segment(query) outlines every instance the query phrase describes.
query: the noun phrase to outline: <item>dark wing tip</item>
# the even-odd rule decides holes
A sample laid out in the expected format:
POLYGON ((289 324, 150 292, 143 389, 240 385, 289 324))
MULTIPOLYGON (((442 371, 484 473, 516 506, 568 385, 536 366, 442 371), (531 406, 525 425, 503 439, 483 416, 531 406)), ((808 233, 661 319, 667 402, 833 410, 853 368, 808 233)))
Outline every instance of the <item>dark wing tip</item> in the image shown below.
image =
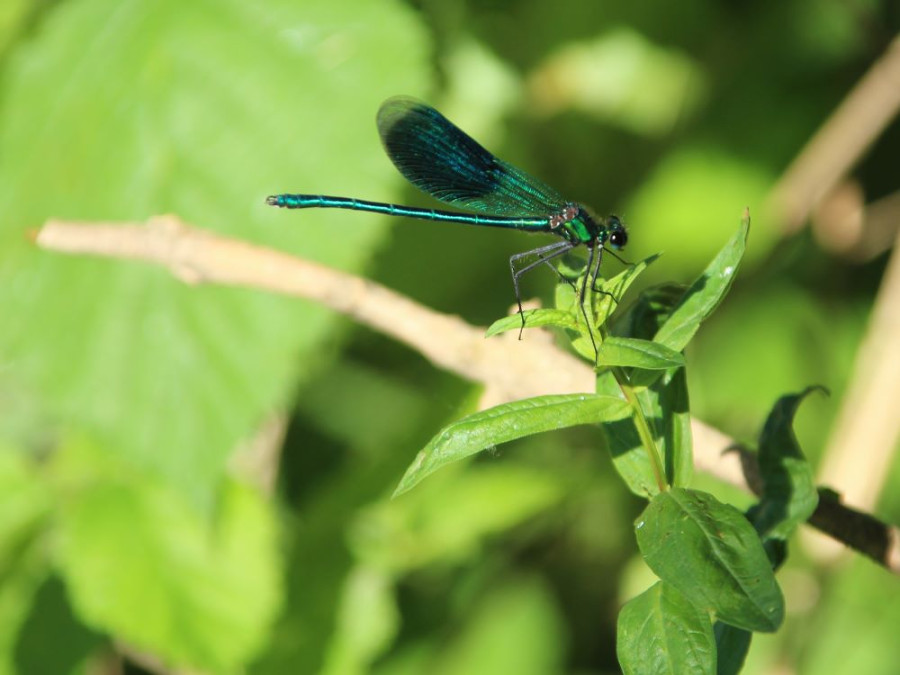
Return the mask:
POLYGON ((398 95, 386 99, 379 108, 376 117, 376 124, 383 143, 387 144, 392 131, 396 124, 411 115, 421 114, 434 108, 416 98, 404 95, 398 95))

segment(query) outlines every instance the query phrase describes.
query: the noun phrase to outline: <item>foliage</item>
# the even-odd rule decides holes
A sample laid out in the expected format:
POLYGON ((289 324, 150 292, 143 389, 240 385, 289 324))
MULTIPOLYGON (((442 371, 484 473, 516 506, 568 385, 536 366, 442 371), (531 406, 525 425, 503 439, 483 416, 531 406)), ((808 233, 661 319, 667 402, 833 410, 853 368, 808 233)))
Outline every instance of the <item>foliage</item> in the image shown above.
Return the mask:
MULTIPOLYGON (((824 252, 806 235, 784 238, 762 206, 776 179, 900 28, 888 2, 739 4, 593 3, 580 0, 473 3, 291 1, 6 0, 0 8, 0 672, 462 673, 646 672, 675 663, 679 670, 758 673, 788 666, 800 673, 893 673, 900 654, 893 636, 900 590, 866 562, 815 574, 787 541, 816 505, 812 472, 800 448, 816 459, 844 391, 884 260, 857 266, 824 252), (596 330, 609 331, 595 353, 571 285, 559 284, 552 304, 546 274, 523 278, 524 296, 539 295, 555 308, 526 311, 528 327, 553 326, 580 355, 601 367, 593 395, 507 404, 498 414, 476 413, 477 387, 430 366, 415 354, 317 307, 242 289, 187 287, 150 266, 48 254, 33 247, 26 233, 48 220, 140 221, 169 211, 199 226, 369 276, 423 303, 484 325, 514 302, 505 259, 532 244, 522 235, 332 212, 289 217, 263 205, 266 194, 294 189, 431 205, 403 187, 379 146, 372 119, 380 101, 396 93, 424 97, 499 155, 602 213, 615 210, 629 226, 631 267, 604 259, 605 282, 587 309, 596 330), (769 412, 758 446, 765 488, 755 503, 692 471, 690 414, 697 415, 739 438, 750 438, 769 412), (703 551, 715 551, 709 574, 761 580, 752 590, 722 582, 723 598, 694 593, 680 582, 703 551), (263 487, 239 460, 286 423, 275 485, 263 487), (727 279, 700 270, 731 233, 734 215, 747 204, 755 218, 751 249, 731 243, 718 269, 727 279), (779 615, 770 570, 786 599, 783 625, 764 641, 751 638, 779 615), (409 468, 416 488, 391 501, 398 479, 421 448, 429 461, 409 468), (665 535, 682 538, 691 558, 652 549, 665 535), (789 395, 814 381, 828 385, 833 397, 789 395), (729 524, 721 539, 704 527, 710 517, 729 524), (625 399, 615 374, 632 385, 625 399)), ((896 189, 897 127, 878 140, 854 176, 873 199, 896 189)), ((879 508, 897 520, 896 475, 879 508)), ((494 331, 520 328, 514 315, 495 324, 494 331)))
MULTIPOLYGON (((760 437, 760 467, 766 488, 761 501, 751 512, 751 520, 706 492, 686 489, 687 476, 663 468, 691 465, 690 433, 670 437, 658 428, 679 415, 689 414, 686 405, 673 410, 672 401, 686 403, 687 397, 657 396, 639 399, 636 389, 651 392, 662 368, 671 379, 684 364, 668 355, 683 348, 731 287, 745 249, 749 224, 745 219, 737 233, 681 297, 670 296, 670 304, 660 306, 654 291, 636 301, 637 306, 657 301, 656 321, 625 325, 650 327, 653 339, 608 336, 605 324, 618 303, 610 288, 624 292, 637 275, 630 269, 604 284, 602 292, 591 296, 593 323, 578 322, 582 307, 569 303, 568 317, 561 316, 561 310, 534 310, 526 319, 579 334, 574 344, 599 344, 594 358, 598 373, 598 391, 607 391, 611 380, 621 389, 622 396, 543 397, 507 404, 473 414, 444 428, 419 455, 396 491, 402 493, 439 467, 500 443, 550 428, 578 424, 599 425, 607 430, 608 449, 629 488, 651 500, 635 524, 638 545, 648 566, 661 578, 657 585, 626 605, 619 622, 617 653, 625 672, 716 672, 718 656, 713 635, 714 622, 743 631, 776 631, 784 620, 784 599, 773 574, 773 564, 780 565, 784 559, 771 560, 764 545, 776 537, 782 542, 816 507, 816 494, 809 469, 790 427, 802 395, 786 397, 777 403, 760 437), (636 454, 650 458, 648 462, 627 462, 621 458, 636 454), (633 427, 632 437, 614 428, 633 427), (564 406, 565 413, 555 412, 551 406, 564 406), (592 340, 584 336, 592 330, 598 334, 592 340), (611 340, 616 349, 604 349, 611 340)), ((719 642, 723 661, 741 664, 749 642, 719 642)), ((516 327, 506 318, 488 330, 492 333, 516 327)), ((580 283, 589 283, 587 270, 580 283)))

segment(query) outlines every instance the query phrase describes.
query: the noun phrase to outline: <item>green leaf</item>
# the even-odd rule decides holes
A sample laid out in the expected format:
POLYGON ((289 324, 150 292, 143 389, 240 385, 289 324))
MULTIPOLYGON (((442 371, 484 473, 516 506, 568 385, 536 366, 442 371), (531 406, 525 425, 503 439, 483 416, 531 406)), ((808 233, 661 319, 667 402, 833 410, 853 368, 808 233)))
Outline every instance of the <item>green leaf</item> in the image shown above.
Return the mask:
MULTIPOLYGON (((685 368, 678 368, 664 373, 646 388, 636 390, 637 397, 649 425, 662 460, 668 484, 674 486, 684 486, 690 483, 693 471, 692 442, 685 368)), ((655 495, 659 490, 652 466, 631 419, 612 422, 602 427, 615 468, 632 492, 642 497, 655 495)), ((604 372, 597 377, 597 393, 611 395, 618 391, 618 385, 610 372, 604 372)))
POLYGON ((744 254, 749 230, 749 215, 742 222, 737 232, 686 292, 680 303, 654 337, 654 341, 664 344, 677 351, 684 349, 701 324, 716 308, 730 288, 735 277, 744 254))
MULTIPOLYGON (((579 335, 572 339, 571 345, 575 352, 585 360, 592 363, 596 356, 594 345, 589 336, 586 330, 582 330, 579 335)), ((597 341, 599 339, 595 336, 594 340, 597 341)))
MULTIPOLYGON (((591 300, 585 304, 592 324, 596 327, 604 324, 615 310, 631 284, 660 256, 656 254, 636 264, 629 265, 621 272, 612 278, 603 280, 598 291, 589 294, 591 300)), ((577 330, 573 330, 572 345, 576 352, 591 363, 595 360, 594 342, 600 343, 600 335, 595 335, 593 343, 584 322, 582 311, 578 303, 580 294, 569 284, 558 284, 556 292, 555 304, 558 309, 571 313, 577 330)), ((578 287, 586 281, 582 274, 577 283, 578 287)))
POLYGON ((531 435, 582 424, 591 424, 621 419, 629 414, 629 406, 621 398, 591 394, 568 394, 543 396, 508 403, 476 413, 453 423, 441 430, 418 455, 403 477, 394 494, 399 495, 409 490, 424 478, 446 464, 455 462, 498 444, 531 435))
POLYGON ((571 313, 577 309, 578 293, 576 289, 573 285, 575 281, 571 283, 565 282, 561 282, 557 284, 554 290, 554 307, 561 310, 571 313))
POLYGON ((748 520, 734 507, 721 503, 708 493, 677 488, 656 495, 636 522, 637 541, 647 563, 662 580, 675 586, 697 606, 715 613, 716 619, 739 628, 755 631, 772 632, 781 624, 784 614, 784 600, 758 535, 748 520))
POLYGON ((390 94, 424 92, 430 79, 429 43, 418 13, 399 1, 273 0, 265 3, 121 2, 117 0, 81 0, 51 4, 4 72, 4 103, 0 116, 0 287, 20 290, 0 294, 0 316, 17 317, 0 335, 9 387, 32 393, 45 417, 101 434, 121 453, 211 510, 228 458, 238 444, 255 434, 260 421, 291 400, 300 379, 318 365, 342 322, 332 311, 308 303, 246 290, 184 285, 160 268, 128 262, 50 254, 27 244, 24 232, 51 217, 95 221, 144 220, 156 214, 174 213, 197 226, 286 250, 344 269, 362 269, 388 227, 388 219, 332 211, 300 214, 266 207, 264 197, 274 192, 326 186, 341 193, 389 196, 402 182, 385 159, 373 121, 379 103, 390 94))
POLYGON ((658 426, 662 427, 658 445, 663 457, 665 473, 670 487, 683 487, 689 485, 693 476, 693 455, 691 422, 686 371, 682 368, 674 371, 668 371, 648 389, 638 392, 638 398, 643 405, 652 403, 659 411, 654 419, 663 421, 658 426))
POLYGON ((642 291, 635 302, 629 306, 626 312, 622 313, 613 324, 612 331, 613 335, 651 340, 683 297, 687 288, 684 284, 666 283, 647 288, 642 291))
POLYGON ((600 303, 604 297, 611 299, 610 296, 620 301, 630 287, 645 270, 660 257, 661 254, 654 254, 645 259, 634 264, 627 265, 623 271, 613 277, 604 280, 601 286, 601 290, 605 293, 595 293, 595 299, 600 303))
MULTIPOLYGON (((525 321, 525 328, 530 328, 546 326, 554 326, 575 331, 579 331, 579 325, 571 312, 557 309, 536 309, 534 310, 526 310, 523 314, 525 321)), ((511 330, 519 331, 522 326, 522 317, 518 313, 496 320, 487 330, 485 336, 487 338, 511 330)))
POLYGON ((602 366, 620 366, 633 367, 651 370, 663 370, 684 365, 684 359, 683 355, 659 343, 633 338, 609 337, 600 344, 597 365, 602 366))
MULTIPOLYGON (((594 344, 599 341, 599 335, 594 335, 593 342, 587 328, 585 317, 579 304, 578 292, 567 284, 558 284, 556 291, 556 306, 564 312, 569 312, 575 325, 573 329, 567 330, 573 350, 586 361, 593 363, 596 356, 594 344)), ((590 321, 590 303, 586 303, 585 311, 589 312, 588 316, 590 321)))
POLYGON ((609 279, 604 279, 598 291, 591 294, 592 308, 595 319, 594 326, 604 325, 617 308, 629 288, 646 269, 651 264, 660 257, 660 254, 655 254, 637 263, 629 265, 620 273, 609 279))
POLYGON ((279 608, 281 596, 276 519, 272 509, 257 493, 228 480, 223 486, 215 520, 207 520, 169 488, 125 468, 96 449, 83 445, 70 445, 59 452, 54 469, 67 497, 59 510, 59 566, 76 613, 89 626, 155 655, 171 665, 215 671, 237 671, 261 650, 279 608))
POLYGON ((554 263, 557 271, 560 276, 562 281, 576 283, 578 279, 584 275, 587 264, 587 248, 576 248, 569 251, 562 256, 554 263))
POLYGON ((717 656, 717 675, 738 675, 743 667, 752 639, 752 633, 743 629, 734 627, 724 623, 716 622, 713 627, 716 642, 717 656))
POLYGON ((712 674, 716 672, 716 646, 709 614, 695 606, 673 586, 664 582, 657 582, 654 586, 628 602, 621 610, 618 618, 616 647, 618 660, 625 674, 642 675, 680 673, 712 674))
POLYGON ((761 535, 787 539, 799 525, 810 517, 818 505, 818 495, 812 469, 803 455, 793 429, 793 421, 799 405, 806 396, 821 387, 810 387, 800 393, 782 397, 775 404, 764 426, 759 439, 758 462, 765 489, 760 502, 753 512, 752 519, 761 535))

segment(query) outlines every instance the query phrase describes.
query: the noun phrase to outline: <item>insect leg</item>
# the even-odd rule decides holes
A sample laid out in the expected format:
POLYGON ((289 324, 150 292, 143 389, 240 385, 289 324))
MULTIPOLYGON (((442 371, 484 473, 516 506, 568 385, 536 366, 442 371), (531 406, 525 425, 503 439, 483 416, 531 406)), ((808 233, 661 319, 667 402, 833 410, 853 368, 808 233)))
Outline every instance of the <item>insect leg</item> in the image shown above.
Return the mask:
POLYGON ((562 241, 542 247, 513 255, 509 260, 519 313, 522 321, 519 336, 520 341, 525 325, 525 320, 521 300, 519 285, 519 278, 525 273, 544 263, 549 264, 549 261, 570 251, 575 245, 567 241, 562 241), (531 262, 520 269, 516 269, 516 261, 535 255, 540 259, 531 262))
POLYGON ((589 251, 587 265, 586 265, 584 278, 579 295, 579 304, 584 317, 589 336, 595 353, 595 360, 599 355, 599 351, 593 333, 593 328, 585 308, 586 292, 589 281, 593 292, 596 289, 594 285, 598 274, 603 250, 602 246, 590 246, 589 251), (598 255, 596 248, 601 249, 598 255), (594 265, 594 259, 596 255, 596 265, 594 265))

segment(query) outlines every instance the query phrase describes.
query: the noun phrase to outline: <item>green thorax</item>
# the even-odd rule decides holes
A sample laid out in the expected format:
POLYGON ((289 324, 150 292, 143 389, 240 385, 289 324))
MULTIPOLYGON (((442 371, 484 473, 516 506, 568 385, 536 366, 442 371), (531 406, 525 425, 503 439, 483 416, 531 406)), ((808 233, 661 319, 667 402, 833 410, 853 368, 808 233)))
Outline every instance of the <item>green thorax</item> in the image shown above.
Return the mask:
POLYGON ((606 228, 603 223, 589 212, 587 208, 579 204, 571 203, 566 205, 560 213, 550 218, 550 230, 574 244, 584 244, 593 245, 597 240, 602 245, 606 237, 606 228))

